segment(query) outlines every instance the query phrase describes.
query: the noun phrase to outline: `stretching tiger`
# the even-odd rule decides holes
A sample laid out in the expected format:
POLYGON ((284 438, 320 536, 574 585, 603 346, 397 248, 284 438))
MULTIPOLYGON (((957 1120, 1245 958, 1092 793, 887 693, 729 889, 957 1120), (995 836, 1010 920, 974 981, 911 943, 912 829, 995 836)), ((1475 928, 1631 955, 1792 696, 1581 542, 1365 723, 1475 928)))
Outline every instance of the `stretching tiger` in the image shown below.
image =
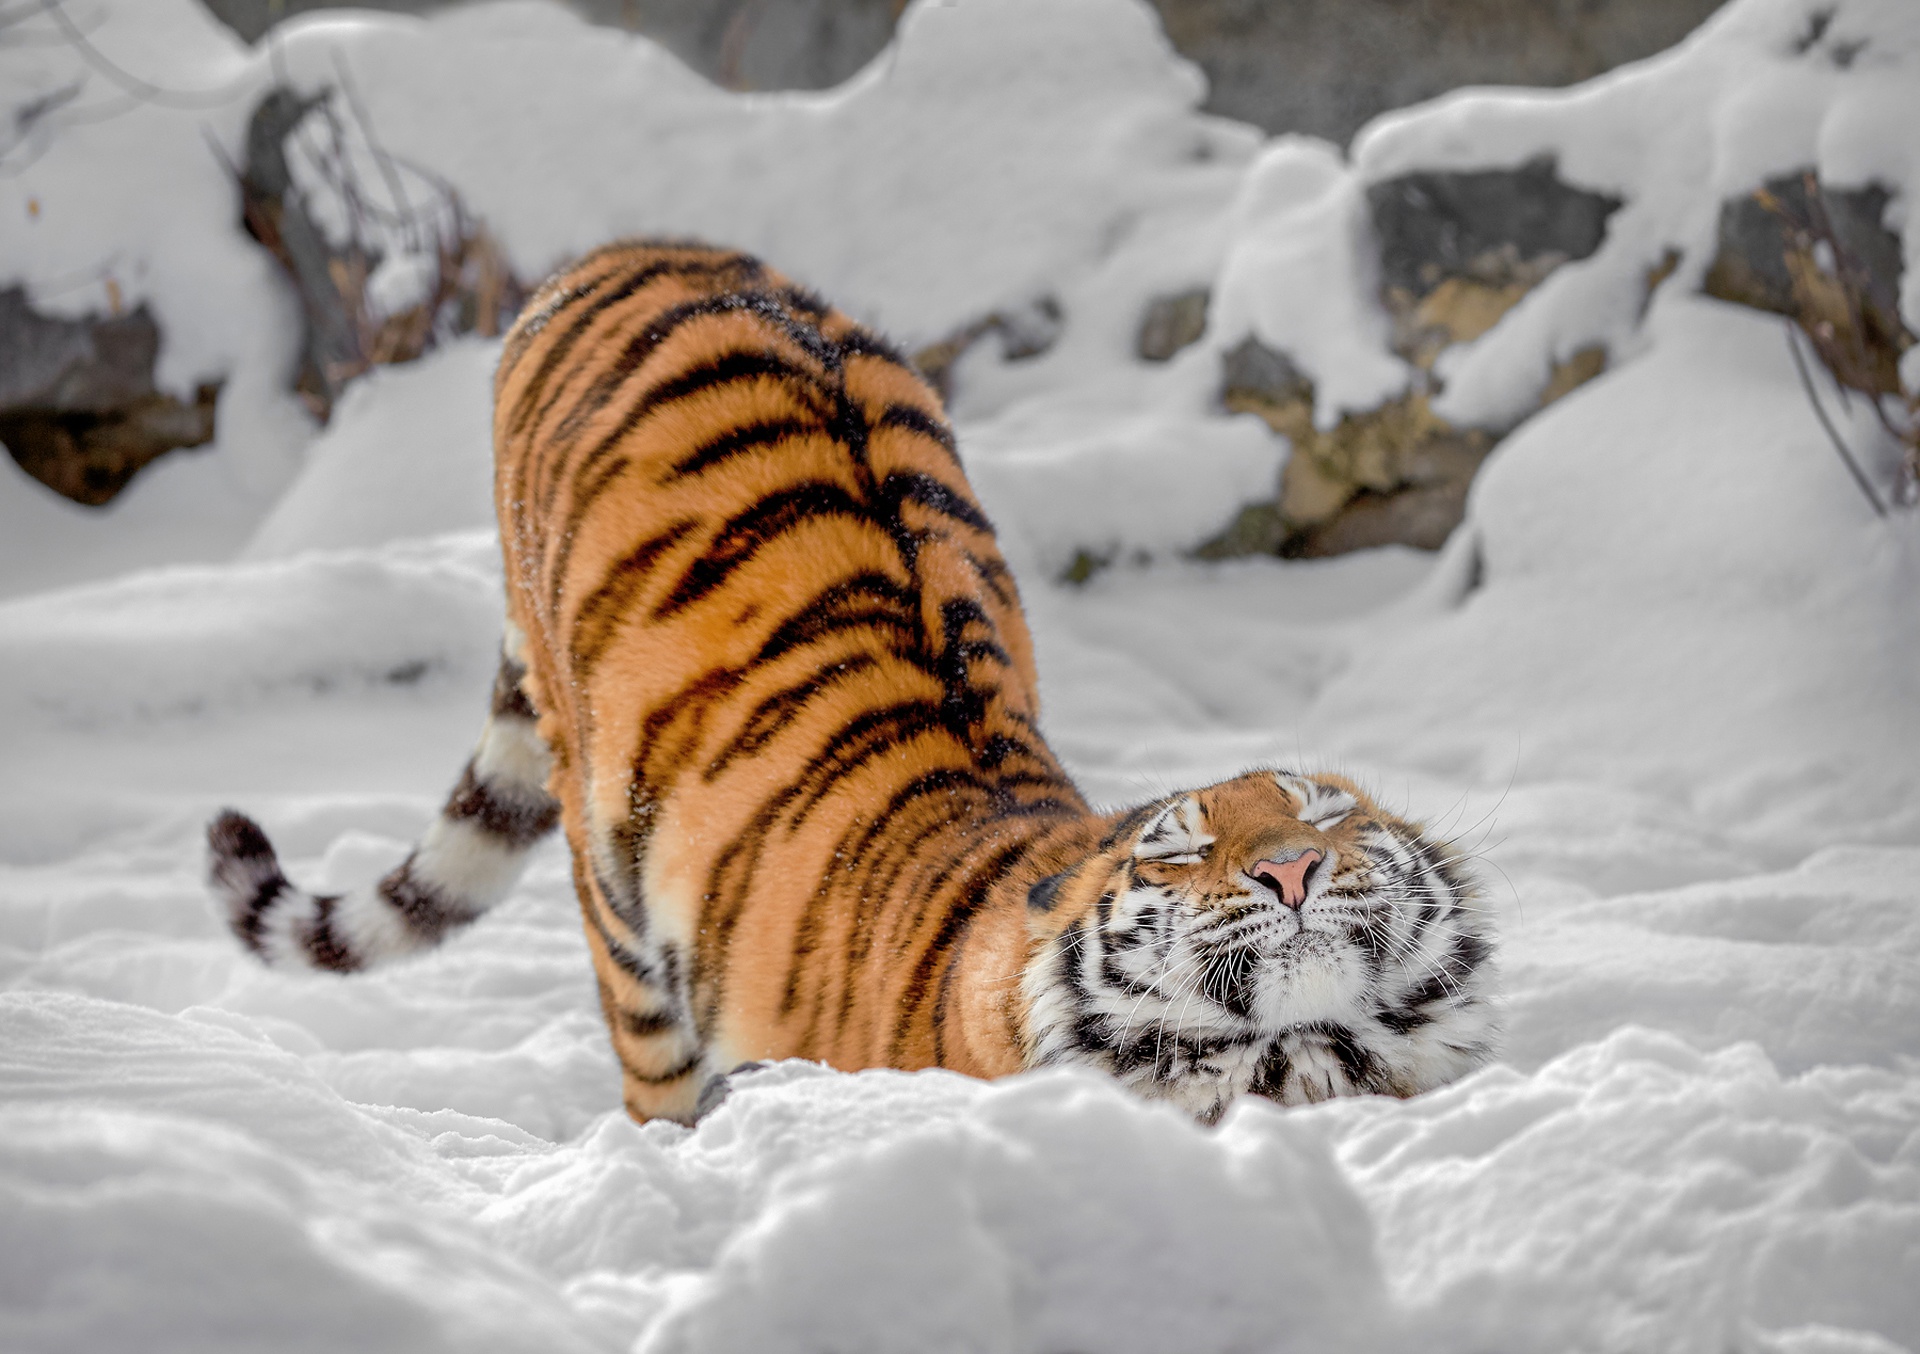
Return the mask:
POLYGON ((503 898, 532 847, 557 824, 565 829, 601 999, 633 1116, 695 1120, 743 1063, 799 1056, 850 1069, 944 1067, 987 1078, 1042 1065, 1088 1064, 1211 1122, 1241 1093, 1294 1103, 1359 1092, 1408 1095, 1455 1078, 1491 1055, 1491 935, 1477 889, 1454 852, 1341 778, 1260 771, 1114 813, 1091 810, 1040 735, 1032 649, 1013 581, 964 476, 937 396, 885 342, 750 257, 691 244, 628 242, 599 250, 544 286, 508 336, 496 379, 496 489, 509 618, 490 716, 470 765, 414 854, 367 893, 316 897, 289 884, 260 828, 231 810, 210 825, 211 877, 240 939, 268 963, 349 971, 434 945, 503 898))

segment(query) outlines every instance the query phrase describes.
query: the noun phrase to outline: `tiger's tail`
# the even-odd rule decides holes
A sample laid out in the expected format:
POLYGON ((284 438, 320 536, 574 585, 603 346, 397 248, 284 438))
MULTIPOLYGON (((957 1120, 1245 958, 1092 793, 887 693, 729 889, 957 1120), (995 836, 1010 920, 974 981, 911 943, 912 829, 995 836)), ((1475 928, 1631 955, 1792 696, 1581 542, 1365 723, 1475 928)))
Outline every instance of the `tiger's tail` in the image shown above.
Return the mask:
POLYGON ((236 810, 224 810, 208 825, 209 884, 226 908, 229 924, 242 943, 270 966, 347 972, 374 966, 439 944, 448 934, 476 920, 503 899, 518 878, 533 847, 557 825, 560 807, 546 789, 552 756, 536 729, 536 713, 525 695, 521 636, 510 622, 492 695, 490 714, 475 751, 440 814, 407 859, 369 889, 341 895, 318 895, 295 887, 283 874, 271 843, 256 823, 236 810))

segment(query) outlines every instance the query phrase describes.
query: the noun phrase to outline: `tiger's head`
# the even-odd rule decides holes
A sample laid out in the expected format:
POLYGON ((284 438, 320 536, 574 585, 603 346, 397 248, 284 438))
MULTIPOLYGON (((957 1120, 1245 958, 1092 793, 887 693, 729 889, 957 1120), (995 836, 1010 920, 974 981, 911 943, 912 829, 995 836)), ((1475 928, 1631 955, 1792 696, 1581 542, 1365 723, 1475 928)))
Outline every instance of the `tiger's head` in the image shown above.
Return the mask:
POLYGON ((1451 1081, 1491 1057, 1498 1023, 1491 999, 1493 932, 1480 889, 1456 851, 1415 824, 1391 815, 1344 777, 1259 771, 1152 803, 1119 819, 1103 850, 1073 868, 1039 879, 1027 891, 1034 950, 1023 977, 1031 1065, 1088 1064, 1115 1074, 1143 1095, 1175 1102, 1210 1122, 1243 1092, 1293 1104, 1352 1094, 1410 1095, 1451 1081))

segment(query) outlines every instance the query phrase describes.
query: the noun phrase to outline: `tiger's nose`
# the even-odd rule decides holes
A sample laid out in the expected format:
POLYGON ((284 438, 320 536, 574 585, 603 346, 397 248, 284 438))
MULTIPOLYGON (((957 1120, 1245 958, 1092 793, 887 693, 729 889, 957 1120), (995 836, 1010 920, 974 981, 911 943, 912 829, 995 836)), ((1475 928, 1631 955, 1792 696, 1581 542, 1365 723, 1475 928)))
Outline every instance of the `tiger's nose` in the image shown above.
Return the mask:
POLYGON ((1273 890, 1285 906, 1298 910, 1306 899, 1306 878, 1311 869, 1323 859, 1323 853, 1310 849, 1287 861, 1261 860, 1251 867, 1248 874, 1273 890))

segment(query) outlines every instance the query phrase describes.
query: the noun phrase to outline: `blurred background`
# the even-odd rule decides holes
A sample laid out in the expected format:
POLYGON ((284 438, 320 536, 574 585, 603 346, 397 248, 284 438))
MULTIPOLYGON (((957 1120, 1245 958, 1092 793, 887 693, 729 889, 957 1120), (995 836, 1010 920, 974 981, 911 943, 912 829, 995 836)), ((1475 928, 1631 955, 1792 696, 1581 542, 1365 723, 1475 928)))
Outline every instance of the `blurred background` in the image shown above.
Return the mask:
MULTIPOLYGON (((1203 68, 1211 87, 1206 109, 1275 132, 1301 132, 1345 143, 1370 117, 1466 85, 1566 86, 1668 48, 1698 26, 1724 0, 1152 0, 1176 49, 1203 68)), ((877 54, 890 38, 905 0, 563 0, 593 23, 646 34, 716 83, 741 90, 817 89, 839 84, 877 54)), ((347 7, 332 0, 204 0, 222 21, 251 42, 284 17, 315 9, 347 7)), ((354 8, 419 13, 451 7, 460 0, 364 0, 354 8)))

